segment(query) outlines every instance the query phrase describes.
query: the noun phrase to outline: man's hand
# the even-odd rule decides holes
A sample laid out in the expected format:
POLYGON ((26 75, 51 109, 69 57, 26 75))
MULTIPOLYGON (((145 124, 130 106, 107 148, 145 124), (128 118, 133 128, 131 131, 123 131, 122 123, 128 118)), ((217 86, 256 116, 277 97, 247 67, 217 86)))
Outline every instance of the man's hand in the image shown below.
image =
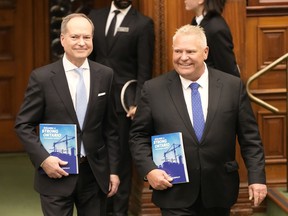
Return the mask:
POLYGON ((126 117, 130 118, 129 117, 133 120, 134 116, 136 112, 137 108, 136 106, 131 106, 130 105, 129 110, 126 116, 126 117))
POLYGON ((164 171, 160 169, 155 169, 151 171, 146 176, 149 183, 154 189, 159 190, 164 190, 168 188, 173 186, 171 182, 173 181, 173 178, 172 178, 164 171))
POLYGON ((120 180, 118 176, 119 175, 115 175, 111 174, 110 177, 109 192, 107 196, 110 197, 116 194, 118 189, 119 183, 120 185, 120 180))
POLYGON ((249 185, 249 200, 253 200, 254 198, 254 206, 259 206, 261 203, 265 198, 267 194, 267 186, 264 184, 253 184, 249 185))
POLYGON ((68 176, 69 174, 60 167, 68 164, 68 162, 64 161, 63 161, 57 157, 53 156, 50 156, 44 160, 41 167, 42 167, 46 174, 51 178, 61 178, 64 176, 68 176))

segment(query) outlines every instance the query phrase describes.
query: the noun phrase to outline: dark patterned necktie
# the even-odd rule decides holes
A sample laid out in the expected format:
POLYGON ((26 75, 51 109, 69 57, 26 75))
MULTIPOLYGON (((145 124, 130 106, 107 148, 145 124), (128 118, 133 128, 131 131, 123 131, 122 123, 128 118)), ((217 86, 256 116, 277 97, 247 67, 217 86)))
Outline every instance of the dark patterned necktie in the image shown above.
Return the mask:
POLYGON ((115 30, 115 28, 117 20, 117 16, 120 12, 119 10, 115 10, 114 12, 115 14, 111 22, 106 36, 107 46, 110 47, 114 38, 115 30))

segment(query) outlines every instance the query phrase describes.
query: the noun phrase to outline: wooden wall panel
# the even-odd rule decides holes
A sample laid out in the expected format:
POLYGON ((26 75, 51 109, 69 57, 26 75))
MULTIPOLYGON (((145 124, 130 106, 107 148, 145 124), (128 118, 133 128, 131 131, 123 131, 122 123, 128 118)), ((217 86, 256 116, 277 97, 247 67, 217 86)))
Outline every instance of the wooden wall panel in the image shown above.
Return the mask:
MULTIPOLYGON (((249 17, 247 20, 246 48, 247 50, 246 61, 246 65, 250 65, 247 68, 247 77, 249 77, 283 55, 288 52, 288 16, 282 16, 278 17, 249 17)), ((284 71, 286 65, 282 64, 284 65, 278 66, 273 70, 284 71)), ((283 80, 283 76, 279 77, 279 81, 283 80)), ((255 88, 259 88, 259 86, 254 84, 255 88)))
MULTIPOLYGON (((32 68, 34 68, 42 66, 49 63, 50 61, 50 51, 51 53, 49 39, 50 39, 49 28, 50 22, 51 22, 49 14, 50 13, 49 6, 49 0, 42 0, 40 1, 33 1, 33 15, 32 22, 34 30, 33 31, 35 36, 33 39, 33 56, 32 54, 33 59, 32 68)), ((30 75, 30 70, 29 73, 30 75)))
POLYGON ((267 25, 263 26, 259 25, 258 28, 258 46, 259 50, 258 61, 258 68, 259 70, 265 67, 276 59, 285 54, 287 49, 287 26, 269 26, 267 25))
POLYGON ((259 128, 263 143, 265 151, 267 162, 271 159, 285 159, 286 155, 286 149, 284 144, 286 140, 285 136, 286 132, 286 117, 285 113, 283 113, 276 115, 267 111, 266 112, 262 111, 258 112, 258 120, 259 128))
MULTIPOLYGON (((263 142, 266 157, 266 170, 268 187, 278 186, 282 186, 286 183, 287 173, 286 163, 287 141, 286 128, 287 121, 286 117, 287 83, 286 65, 283 61, 283 63, 273 68, 268 72, 255 80, 251 86, 252 93, 256 96, 280 110, 280 113, 273 113, 253 103, 253 107, 258 120, 259 129, 263 142)), ((281 7, 263 7, 264 1, 254 1, 253 4, 249 1, 253 7, 248 7, 246 38, 246 56, 247 78, 264 68, 277 59, 288 52, 288 32, 288 13, 287 8, 284 3, 281 7), (256 6, 262 4, 262 8, 256 6)))
POLYGON ((260 133, 262 138, 265 151, 267 183, 271 185, 285 183, 286 177, 285 167, 286 161, 286 113, 282 112, 276 115, 267 111, 259 111, 258 114, 258 120, 260 133))
POLYGON ((288 0, 248 0, 246 1, 248 6, 272 6, 270 5, 274 6, 279 5, 279 6, 284 5, 288 5, 288 0))
POLYGON ((23 151, 23 147, 18 141, 15 135, 14 128, 14 123, 15 117, 18 111, 19 105, 22 99, 23 95, 27 72, 27 67, 31 61, 32 52, 31 51, 32 45, 31 47, 32 35, 30 26, 31 16, 28 14, 31 13, 31 0, 24 1, 0 0, 0 77, 0 132, 0 152, 4 152, 23 151))
POLYGON ((234 48, 234 52, 236 56, 236 60, 241 72, 241 78, 245 79, 246 72, 245 74, 246 67, 245 62, 245 57, 244 53, 246 52, 245 48, 245 35, 246 31, 245 27, 246 17, 246 6, 245 1, 241 0, 237 0, 231 1, 228 0, 226 4, 223 12, 223 16, 225 19, 230 28, 233 38, 234 48))
POLYGON ((0 119, 3 120, 11 119, 13 116, 13 112, 12 114, 13 108, 13 104, 11 100, 12 97, 13 87, 12 88, 13 79, 12 79, 8 77, 6 78, 1 78, 0 81, 0 105, 1 103, 0 110, 0 119))
MULTIPOLYGON (((15 72, 15 47, 13 41, 15 35, 14 24, 15 26, 14 11, 15 11, 12 7, 7 9, 0 9, 0 68, 0 121, 6 121, 13 118, 13 102, 12 87, 13 79, 15 72)), ((10 6, 13 7, 13 5, 10 6)))

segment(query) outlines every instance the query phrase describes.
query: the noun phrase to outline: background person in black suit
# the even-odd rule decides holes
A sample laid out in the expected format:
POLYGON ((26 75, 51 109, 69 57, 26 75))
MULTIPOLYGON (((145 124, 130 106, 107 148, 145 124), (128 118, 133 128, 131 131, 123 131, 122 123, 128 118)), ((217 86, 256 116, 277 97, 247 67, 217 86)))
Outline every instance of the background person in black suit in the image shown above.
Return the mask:
POLYGON ((191 10, 195 13, 195 17, 192 20, 192 25, 198 25, 204 28, 206 36, 209 49, 208 57, 205 62, 209 66, 219 70, 239 77, 240 75, 236 61, 235 55, 233 50, 234 48, 232 35, 230 29, 225 20, 221 15, 225 6, 226 0, 202 0, 198 1, 192 0, 185 0, 185 6, 186 10, 191 10))
POLYGON ((265 161, 264 152, 259 133, 258 128, 250 102, 241 79, 237 77, 206 66, 204 62, 208 55, 208 49, 205 34, 202 28, 197 26, 187 25, 180 28, 173 37, 173 64, 175 69, 158 77, 146 82, 143 87, 142 94, 131 128, 130 136, 131 152, 141 176, 146 178, 153 189, 152 202, 161 208, 162 215, 167 216, 191 215, 196 216, 229 216, 231 207, 237 200, 239 189, 238 163, 235 158, 236 144, 237 137, 243 158, 248 172, 249 196, 254 199, 254 206, 260 205, 267 193, 265 171, 265 161), (151 150, 151 136, 173 132, 182 132, 187 165, 190 182, 172 185, 172 179, 165 171, 158 169, 152 159, 151 150), (205 126, 201 138, 197 138, 196 134, 193 109, 190 84, 195 82, 200 85, 199 90, 202 106, 203 117, 205 126))
POLYGON ((34 186, 40 196, 43 214, 47 216, 63 215, 72 216, 74 202, 76 206, 78 215, 93 216, 97 215, 102 216, 106 215, 105 205, 108 196, 114 195, 117 191, 119 180, 117 173, 119 161, 119 149, 117 129, 117 120, 112 89, 113 73, 112 69, 87 59, 93 48, 92 40, 94 27, 90 19, 85 14, 71 14, 63 19, 61 27, 61 42, 65 52, 63 58, 56 62, 34 70, 31 74, 24 100, 17 117, 15 125, 16 131, 26 150, 35 168, 35 179, 34 186), (79 175, 69 175, 60 166, 68 163, 49 154, 41 144, 37 131, 38 123, 65 124, 76 124, 77 128, 79 167, 79 175), (76 114, 76 89, 79 78, 79 74, 74 70, 78 68, 83 69, 83 73, 88 103, 84 122, 81 127, 76 114), (85 151, 80 152, 82 144, 85 151), (41 173, 42 168, 46 174, 41 173))
POLYGON ((95 28, 93 41, 94 47, 92 54, 89 58, 112 68, 115 73, 114 81, 115 99, 119 125, 119 130, 121 150, 121 160, 119 173, 120 183, 117 194, 110 199, 113 206, 113 215, 127 215, 131 185, 132 167, 131 156, 128 142, 130 125, 137 106, 143 84, 146 80, 150 79, 152 75, 152 69, 154 46, 154 25, 152 19, 142 14, 131 5, 132 0, 113 0, 109 8, 104 8, 97 10, 92 10, 89 15, 94 24, 98 28, 95 28), (120 101, 120 93, 123 86, 128 80, 137 80, 137 85, 134 91, 127 91, 129 112, 125 113, 120 101), (114 14, 115 9, 121 12, 117 15, 117 21, 113 38, 111 44, 107 44, 106 35, 114 14))

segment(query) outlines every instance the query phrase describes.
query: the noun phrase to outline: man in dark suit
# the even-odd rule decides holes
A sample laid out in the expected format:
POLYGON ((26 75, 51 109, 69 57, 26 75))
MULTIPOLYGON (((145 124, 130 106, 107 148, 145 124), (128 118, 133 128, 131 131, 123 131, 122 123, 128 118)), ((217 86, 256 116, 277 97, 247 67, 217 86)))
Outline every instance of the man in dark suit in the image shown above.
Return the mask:
POLYGON ((173 62, 175 70, 146 82, 143 87, 142 94, 131 128, 130 136, 131 152, 142 178, 146 178, 153 189, 152 201, 160 208, 163 216, 190 215, 229 216, 231 207, 237 200, 239 184, 238 164, 235 157, 236 136, 240 145, 242 156, 248 171, 249 197, 254 200, 255 207, 262 202, 267 193, 265 173, 265 157, 255 118, 242 81, 237 77, 206 66, 204 62, 208 55, 208 49, 205 34, 202 28, 197 26, 187 25, 180 28, 173 37, 173 62), (151 136, 173 132, 182 132, 189 179, 189 183, 173 184, 173 180, 164 170, 158 169, 152 159, 151 150, 151 136), (200 94, 201 109, 195 114, 195 103, 196 99, 190 92, 200 94), (190 89, 195 84, 199 86, 197 91, 190 89))
POLYGON ((131 5, 132 0, 113 0, 109 8, 104 8, 97 10, 92 10, 89 15, 94 24, 98 28, 95 28, 93 41, 94 47, 92 54, 89 58, 112 68, 115 72, 114 83, 116 109, 118 118, 121 154, 120 171, 119 169, 120 184, 117 194, 109 200, 109 209, 113 209, 114 215, 123 216, 127 215, 131 187, 132 165, 128 141, 130 125, 136 109, 142 87, 144 82, 152 77, 152 69, 154 46, 154 25, 152 19, 142 14, 131 5), (125 94, 127 111, 127 114, 123 108, 120 99, 121 90, 128 80, 136 80, 138 84, 134 85, 135 89, 131 91, 129 86, 125 94), (115 15, 115 11, 119 11, 117 14, 117 22, 111 37, 109 35, 109 28, 115 15))
POLYGON ((116 194, 119 183, 119 178, 117 174, 119 159, 119 149, 117 129, 117 120, 112 89, 113 73, 112 69, 87 59, 93 48, 92 42, 94 27, 90 19, 85 14, 70 14, 63 19, 61 27, 61 42, 65 52, 63 58, 56 62, 34 70, 31 74, 24 100, 17 117, 15 126, 16 131, 26 150, 35 168, 35 181, 34 186, 40 196, 43 214, 47 216, 63 215, 72 216, 74 202, 76 206, 78 215, 92 216, 97 215, 106 215, 105 205, 107 197, 116 194), (40 142, 37 130, 38 123, 65 124, 76 124, 77 128, 79 167, 79 174, 69 175, 61 166, 68 163, 54 156, 50 156, 40 142), (77 104, 78 84, 81 76, 75 71, 80 68, 83 70, 84 89, 83 94, 87 99, 87 107, 84 122, 80 124, 80 118, 76 113, 79 108, 77 104))

